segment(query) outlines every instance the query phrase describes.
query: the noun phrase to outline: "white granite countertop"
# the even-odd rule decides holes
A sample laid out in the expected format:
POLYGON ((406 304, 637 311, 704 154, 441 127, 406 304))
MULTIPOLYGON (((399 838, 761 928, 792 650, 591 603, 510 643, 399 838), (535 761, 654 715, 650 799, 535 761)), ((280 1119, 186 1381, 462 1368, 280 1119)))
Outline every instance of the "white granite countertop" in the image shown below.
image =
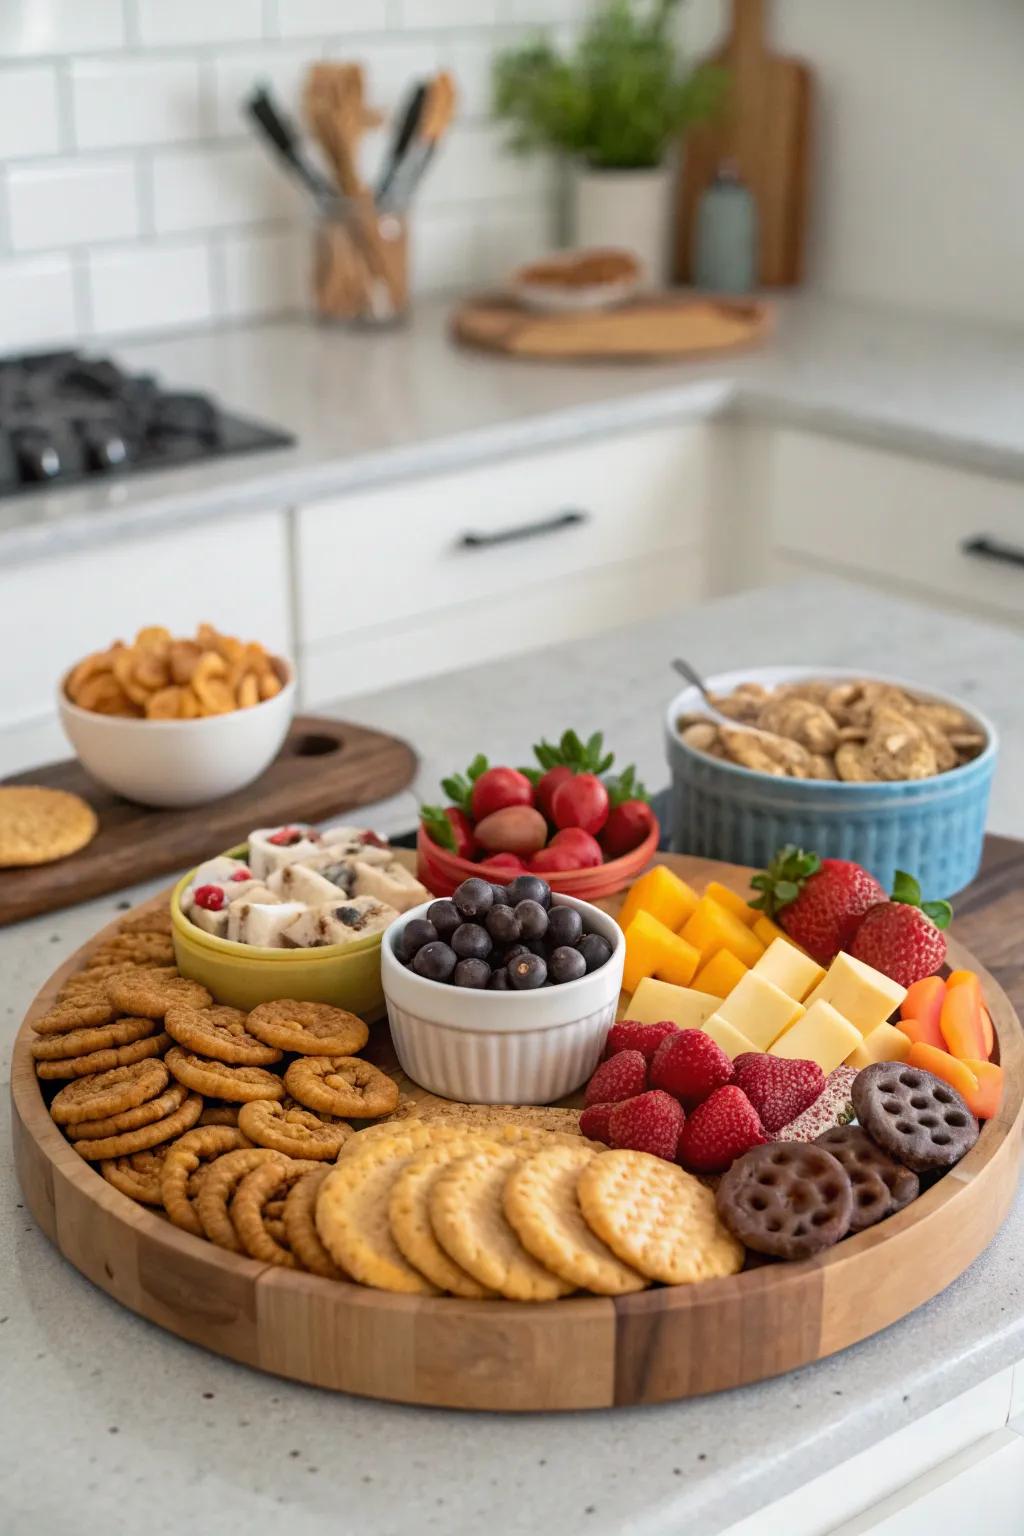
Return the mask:
MULTIPOLYGON (((142 1528, 150 1536, 200 1532, 325 1536, 342 1531, 379 1536, 533 1536, 539 1528, 590 1536, 711 1536, 1024 1356, 1023 1201, 985 1254, 946 1292, 885 1333, 817 1365, 747 1389, 662 1407, 558 1416, 472 1415, 378 1404, 300 1387, 218 1359, 134 1317, 80 1277, 49 1245, 25 1209, 8 1159, 0 1181, 0 1369, 8 1389, 0 1400, 0 1526, 11 1536, 62 1532, 98 1536, 142 1528)), ((1024 806, 1018 789, 1024 770, 1024 636, 900 603, 832 580, 747 594, 546 652, 541 683, 536 657, 521 657, 338 705, 337 712, 407 735, 424 755, 419 788, 433 791, 439 771, 463 764, 485 742, 493 759, 519 761, 533 739, 566 727, 603 728, 624 760, 635 757, 652 788, 666 780, 659 725, 674 684, 665 661, 679 649, 709 671, 726 669, 787 634, 786 657, 891 669, 971 698, 997 721, 1003 740, 994 825, 1024 837, 1024 806)), ((8 1079, 10 1043, 32 994, 58 962, 146 887, 0 931, 0 1075, 8 1079)), ((387 831, 409 826, 416 807, 408 794, 366 816, 387 831)))
POLYGON ((446 334, 451 300, 421 301, 408 328, 381 333, 320 327, 311 321, 233 327, 115 350, 128 367, 156 371, 168 385, 211 392, 223 406, 295 432, 296 446, 67 489, 0 500, 0 558, 9 563, 165 525, 251 508, 283 507, 389 479, 435 472, 611 430, 736 411, 837 434, 1008 477, 1024 479, 1024 331, 1017 334, 829 302, 806 295, 777 299, 777 331, 761 349, 708 363, 536 363, 455 348, 446 334))

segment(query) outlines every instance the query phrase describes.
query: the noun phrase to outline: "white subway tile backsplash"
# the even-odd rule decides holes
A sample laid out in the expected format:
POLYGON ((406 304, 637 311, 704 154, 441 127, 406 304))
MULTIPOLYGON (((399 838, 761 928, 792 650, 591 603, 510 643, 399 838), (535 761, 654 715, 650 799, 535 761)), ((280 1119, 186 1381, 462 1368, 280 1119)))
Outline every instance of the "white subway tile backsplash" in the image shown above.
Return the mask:
POLYGON ((311 260, 310 233, 301 227, 228 236, 221 245, 225 286, 225 313, 230 317, 262 316, 307 309, 309 290, 308 271, 311 260))
POLYGON ((147 48, 190 44, 206 45, 233 41, 246 41, 263 36, 263 0, 128 0, 133 9, 137 41, 147 48))
POLYGON ((429 39, 418 39, 414 42, 407 39, 374 39, 370 41, 335 42, 327 50, 327 57, 360 63, 364 67, 367 99, 370 106, 391 114, 402 104, 417 81, 435 72, 440 64, 440 51, 437 43, 429 39))
POLYGON ((502 33, 462 36, 453 33, 441 46, 441 63, 451 71, 457 84, 458 96, 457 120, 488 118, 491 110, 493 66, 496 54, 514 41, 512 36, 502 33))
POLYGON ((123 0, 0 0, 0 58, 6 57, 103 51, 121 46, 125 40, 123 0))
POLYGON ((59 150, 61 138, 58 106, 56 70, 50 65, 0 66, 0 159, 54 154, 59 150))
POLYGON ((71 259, 62 253, 0 262, 0 353, 73 339, 79 328, 75 302, 71 259))
POLYGON ((264 223, 295 213, 299 194, 284 173, 271 160, 269 154, 256 144, 247 143, 156 152, 153 158, 153 217, 158 234, 264 223))
POLYGON ((275 0, 269 31, 276 35, 287 37, 367 31, 385 30, 388 24, 388 0, 275 0))
POLYGON ((140 233, 135 166, 128 157, 97 159, 77 158, 11 168, 8 178, 8 216, 10 241, 15 250, 26 251, 89 243, 100 243, 133 237, 140 233))
POLYGON ((442 290, 475 285, 479 280, 480 267, 479 212, 472 208, 422 209, 417 212, 410 229, 410 251, 413 288, 421 291, 442 290))
POLYGON ((93 332, 99 334, 147 332, 201 324, 213 318, 214 311, 208 247, 203 241, 181 244, 128 246, 91 254, 88 268, 93 332))
POLYGON ((398 24, 411 29, 438 27, 482 26, 509 19, 507 13, 507 0, 396 0, 398 24))
POLYGON ((527 201, 523 203, 505 203, 481 210, 480 253, 477 278, 484 285, 499 285, 517 267, 552 251, 556 245, 554 210, 550 202, 527 201))
POLYGON ((422 183, 421 200, 434 204, 482 199, 545 197, 553 184, 554 168, 549 158, 543 155, 515 156, 503 147, 504 132, 492 124, 457 124, 440 144, 422 183))
POLYGON ((75 139, 79 148, 88 149, 180 142, 200 137, 205 132, 200 91, 200 71, 198 61, 188 58, 112 58, 99 61, 77 61, 71 65, 70 80, 75 139))
POLYGON ((254 133, 242 109, 242 103, 257 84, 269 86, 277 105, 298 122, 301 116, 301 89, 306 70, 320 55, 319 46, 310 43, 295 47, 267 46, 260 49, 235 50, 213 62, 214 130, 220 138, 254 133))

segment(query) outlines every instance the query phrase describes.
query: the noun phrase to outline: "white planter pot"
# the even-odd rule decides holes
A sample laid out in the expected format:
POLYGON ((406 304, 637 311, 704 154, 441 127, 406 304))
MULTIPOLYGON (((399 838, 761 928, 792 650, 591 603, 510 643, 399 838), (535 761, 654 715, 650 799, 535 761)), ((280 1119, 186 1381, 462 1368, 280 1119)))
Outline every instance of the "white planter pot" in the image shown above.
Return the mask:
POLYGON ((646 283, 657 287, 670 281, 670 255, 673 167, 668 163, 651 170, 605 171, 578 166, 573 174, 574 244, 581 247, 617 247, 632 250, 643 265, 646 283))

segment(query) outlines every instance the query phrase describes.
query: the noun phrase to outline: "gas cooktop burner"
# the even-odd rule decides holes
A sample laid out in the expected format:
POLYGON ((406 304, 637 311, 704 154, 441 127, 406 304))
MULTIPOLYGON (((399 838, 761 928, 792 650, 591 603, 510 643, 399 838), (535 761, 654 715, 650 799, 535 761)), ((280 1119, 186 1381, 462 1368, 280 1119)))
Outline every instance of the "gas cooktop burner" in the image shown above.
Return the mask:
POLYGON ((0 358, 0 497, 50 485, 64 485, 108 475, 178 466, 250 451, 291 445, 293 437, 223 411, 203 394, 163 390, 152 375, 129 375, 108 359, 63 352, 0 358))

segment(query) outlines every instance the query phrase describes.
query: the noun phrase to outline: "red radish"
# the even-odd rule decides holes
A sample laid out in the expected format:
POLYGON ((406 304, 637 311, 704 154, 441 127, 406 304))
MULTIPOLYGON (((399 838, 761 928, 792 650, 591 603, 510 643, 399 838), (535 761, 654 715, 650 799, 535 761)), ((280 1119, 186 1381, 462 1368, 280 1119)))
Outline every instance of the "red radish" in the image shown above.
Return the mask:
POLYGON ((564 782, 573 777, 573 770, 568 764, 563 763, 556 765, 543 774, 537 784, 535 792, 535 804, 549 820, 553 820, 552 798, 556 789, 564 782))
POLYGON ((470 808, 473 820, 479 822, 495 812, 514 806, 532 806, 534 802, 534 790, 529 778, 514 768, 498 766, 484 771, 473 783, 470 800, 470 808))
POLYGON ((423 805, 421 809, 421 823, 433 842, 465 859, 472 859, 476 852, 476 843, 473 826, 465 812, 456 806, 441 807, 423 805))
POLYGON ((557 786, 552 797, 552 816, 555 823, 560 829, 579 828, 591 834, 598 833, 608 820, 610 803, 607 789, 600 779, 593 773, 582 773, 574 775, 557 786))
POLYGON ((613 808, 601 833, 600 841, 606 858, 611 859, 621 857, 637 848, 647 837, 655 824, 654 815, 649 804, 641 800, 629 800, 613 808))
POLYGON ((488 852, 507 852, 523 855, 533 854, 543 847, 547 839, 547 825, 541 813, 531 806, 515 805, 494 812, 476 824, 475 837, 480 846, 488 852))

